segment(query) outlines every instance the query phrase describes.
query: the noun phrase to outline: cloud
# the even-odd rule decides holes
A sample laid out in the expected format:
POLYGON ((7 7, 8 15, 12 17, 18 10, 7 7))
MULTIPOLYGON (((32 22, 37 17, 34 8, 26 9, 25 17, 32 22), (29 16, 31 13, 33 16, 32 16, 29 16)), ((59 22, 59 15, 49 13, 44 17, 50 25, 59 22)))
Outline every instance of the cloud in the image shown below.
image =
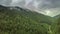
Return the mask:
POLYGON ((11 5, 12 6, 13 5, 17 5, 17 3, 21 2, 18 0, 11 0, 10 6, 11 5))
POLYGON ((25 6, 30 4, 28 3, 32 3, 32 6, 36 7, 37 9, 37 7, 40 8, 46 8, 44 9, 49 8, 55 8, 60 7, 60 0, 0 0, 0 4, 9 5, 17 5, 22 6, 19 4, 25 5, 25 6))
POLYGON ((54 9, 56 8, 59 8, 60 10, 60 0, 0 0, 0 4, 4 5, 8 6, 6 5, 13 6, 18 6, 31 9, 32 10, 36 10, 34 11, 41 13, 39 12, 45 13, 45 11, 48 10, 46 13, 46 15, 48 11, 51 12, 52 14, 56 14, 54 13, 57 12, 57 15, 59 11, 58 10, 59 9, 56 9, 58 11, 55 11, 53 12, 54 9), (51 8, 53 10, 51 11, 49 11, 51 8))
POLYGON ((26 0, 24 1, 26 2, 25 5, 27 5, 34 0, 28 0, 30 1, 26 0))

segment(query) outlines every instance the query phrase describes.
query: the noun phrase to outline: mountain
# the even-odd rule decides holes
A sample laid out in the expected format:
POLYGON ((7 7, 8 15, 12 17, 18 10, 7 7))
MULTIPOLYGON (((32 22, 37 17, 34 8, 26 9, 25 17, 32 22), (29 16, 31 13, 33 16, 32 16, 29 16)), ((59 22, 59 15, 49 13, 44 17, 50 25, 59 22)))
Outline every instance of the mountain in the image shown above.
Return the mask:
POLYGON ((54 22, 54 18, 47 16, 44 15, 36 12, 34 11, 33 11, 23 8, 17 6, 11 7, 7 7, 0 5, 1 7, 0 10, 0 34, 49 34, 50 32, 51 31, 49 26, 54 22), (4 8, 8 8, 6 9, 4 9, 4 8), (3 8, 2 10, 1 8, 3 8))

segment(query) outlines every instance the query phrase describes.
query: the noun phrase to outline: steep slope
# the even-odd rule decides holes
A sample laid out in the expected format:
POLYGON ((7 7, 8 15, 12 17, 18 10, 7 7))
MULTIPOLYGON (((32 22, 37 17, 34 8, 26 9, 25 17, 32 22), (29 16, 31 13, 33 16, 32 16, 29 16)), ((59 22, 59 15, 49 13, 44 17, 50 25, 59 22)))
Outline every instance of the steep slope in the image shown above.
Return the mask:
POLYGON ((1 8, 3 9, 0 8, 1 9, 0 12, 0 34, 48 34, 48 29, 50 24, 51 26, 51 24, 53 21, 52 22, 53 19, 51 17, 40 14, 37 13, 33 11, 33 12, 27 9, 23 9, 18 7, 12 7, 14 8, 10 7, 5 7, 5 9, 1 8), (6 10, 6 8, 7 8, 7 9, 6 10), (11 8, 13 9, 10 9, 11 8))

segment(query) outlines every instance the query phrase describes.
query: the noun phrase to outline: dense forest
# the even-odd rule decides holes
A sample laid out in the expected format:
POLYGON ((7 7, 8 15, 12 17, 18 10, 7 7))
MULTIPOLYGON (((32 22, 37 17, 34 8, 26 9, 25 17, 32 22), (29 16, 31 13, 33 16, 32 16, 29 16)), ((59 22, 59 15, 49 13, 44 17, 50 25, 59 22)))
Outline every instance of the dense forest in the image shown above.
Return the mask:
POLYGON ((37 12, 26 9, 20 7, 14 6, 16 7, 7 7, 0 5, 0 34, 60 34, 60 20, 59 22, 60 18, 58 16, 54 17, 45 16, 45 15, 37 13, 37 12))

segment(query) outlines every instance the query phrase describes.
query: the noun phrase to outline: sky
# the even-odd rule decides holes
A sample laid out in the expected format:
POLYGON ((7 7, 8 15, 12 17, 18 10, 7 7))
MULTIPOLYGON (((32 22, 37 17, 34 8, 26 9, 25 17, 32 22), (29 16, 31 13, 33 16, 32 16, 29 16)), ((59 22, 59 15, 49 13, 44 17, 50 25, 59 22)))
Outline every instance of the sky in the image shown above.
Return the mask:
POLYGON ((11 6, 17 6, 29 9, 33 10, 39 13, 41 13, 45 15, 53 17, 59 14, 60 14, 60 9, 59 11, 60 7, 60 0, 0 0, 0 5, 11 6))

